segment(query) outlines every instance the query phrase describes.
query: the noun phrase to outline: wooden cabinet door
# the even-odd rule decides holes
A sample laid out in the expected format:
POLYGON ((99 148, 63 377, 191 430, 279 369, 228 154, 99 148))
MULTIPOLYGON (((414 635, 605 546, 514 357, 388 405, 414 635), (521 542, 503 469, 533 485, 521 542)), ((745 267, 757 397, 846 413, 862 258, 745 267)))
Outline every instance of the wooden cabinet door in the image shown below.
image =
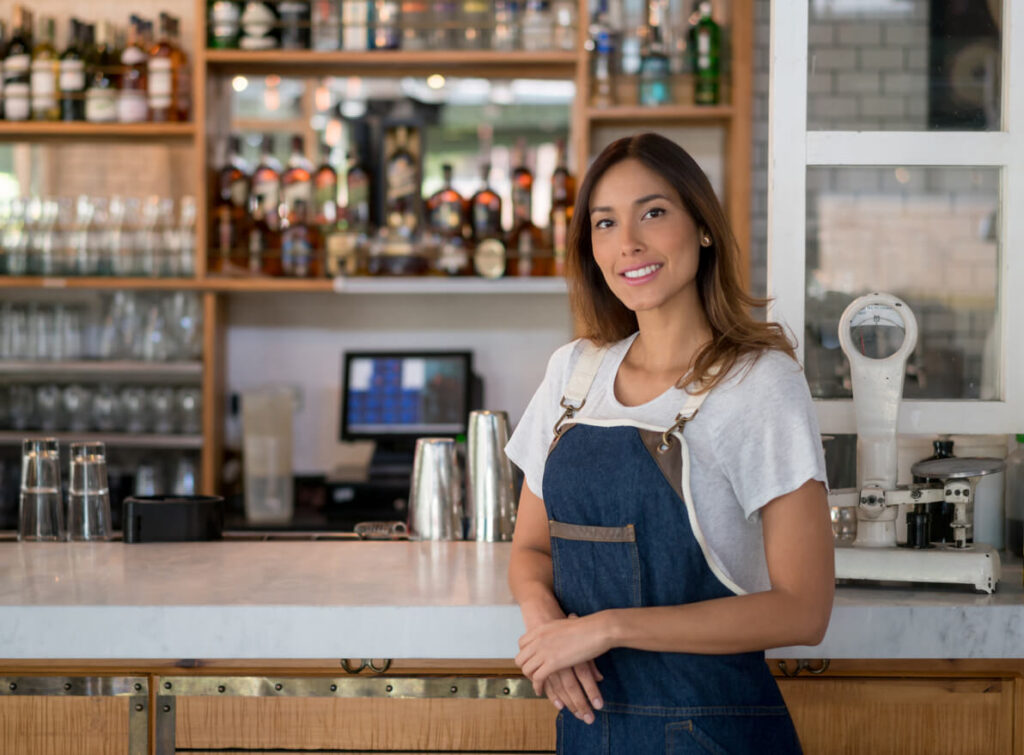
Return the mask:
POLYGON ((380 699, 296 697, 292 698, 177 696, 175 702, 175 743, 177 748, 259 750, 280 748, 386 752, 391 750, 421 752, 554 752, 556 711, 547 700, 510 700, 380 699))
POLYGON ((2 696, 0 700, 0 753, 24 755, 129 755, 129 699, 124 697, 2 696))
POLYGON ((948 754, 1009 755, 1013 752, 1014 684, 1010 679, 890 678, 824 678, 777 679, 788 706, 807 755, 822 753, 850 755, 904 755, 908 753, 948 754))

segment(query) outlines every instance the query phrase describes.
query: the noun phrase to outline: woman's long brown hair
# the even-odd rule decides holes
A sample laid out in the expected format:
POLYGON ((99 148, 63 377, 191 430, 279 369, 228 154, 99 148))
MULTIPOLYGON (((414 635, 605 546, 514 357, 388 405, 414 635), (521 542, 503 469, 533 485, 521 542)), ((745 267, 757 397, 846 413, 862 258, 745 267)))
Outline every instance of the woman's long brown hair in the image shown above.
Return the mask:
POLYGON ((567 243, 566 269, 572 309, 584 337, 602 345, 622 340, 638 330, 637 317, 610 290, 593 256, 589 207, 594 187, 611 166, 628 159, 635 159, 660 175, 673 187, 699 229, 707 231, 713 241, 709 247, 701 247, 696 277, 702 305, 712 332, 712 339, 699 350, 686 382, 701 392, 708 391, 729 374, 740 358, 748 354, 758 355, 767 349, 777 349, 795 359, 794 347, 780 324, 754 320, 749 308, 767 305, 769 300, 752 296, 741 285, 739 248, 722 208, 705 174, 687 152, 669 139, 654 133, 644 133, 614 141, 601 152, 586 174, 577 197, 567 243), (709 369, 718 363, 719 371, 709 375, 709 369))

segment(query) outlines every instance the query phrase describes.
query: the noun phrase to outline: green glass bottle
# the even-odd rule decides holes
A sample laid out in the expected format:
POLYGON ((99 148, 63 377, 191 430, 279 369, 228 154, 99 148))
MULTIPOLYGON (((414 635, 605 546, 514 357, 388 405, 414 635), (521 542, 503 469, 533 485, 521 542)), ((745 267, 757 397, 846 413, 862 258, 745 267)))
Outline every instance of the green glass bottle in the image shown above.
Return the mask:
POLYGON ((700 2, 699 11, 700 18, 693 30, 693 69, 696 77, 695 88, 695 103, 699 105, 717 105, 720 101, 720 56, 721 34, 719 25, 712 19, 710 2, 700 2))

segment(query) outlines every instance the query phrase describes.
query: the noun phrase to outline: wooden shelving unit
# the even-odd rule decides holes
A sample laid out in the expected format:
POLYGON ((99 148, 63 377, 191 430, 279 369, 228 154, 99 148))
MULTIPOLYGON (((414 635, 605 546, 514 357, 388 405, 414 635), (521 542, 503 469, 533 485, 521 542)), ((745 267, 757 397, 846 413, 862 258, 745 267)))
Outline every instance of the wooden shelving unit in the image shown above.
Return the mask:
MULTIPOLYGON (((731 102, 710 108, 682 104, 649 109, 624 103, 605 109, 590 107, 590 54, 585 47, 589 0, 579 0, 577 43, 575 52, 419 51, 379 51, 357 52, 205 50, 207 0, 193 0, 192 76, 193 122, 177 124, 0 123, 0 141, 165 142, 173 146, 191 145, 194 185, 204 188, 208 179, 208 134, 225 108, 216 95, 225 79, 241 74, 275 74, 285 76, 424 76, 436 73, 491 78, 548 78, 573 80, 577 92, 570 116, 571 166, 580 178, 593 154, 605 145, 593 141, 595 128, 630 126, 636 131, 671 126, 715 126, 725 130, 725 206, 742 250, 746 250, 749 237, 749 169, 751 153, 751 109, 754 0, 722 0, 723 20, 731 38, 728 87, 731 102)), ((39 289, 197 291, 202 298, 204 334, 201 374, 204 408, 202 435, 180 441, 193 445, 165 445, 201 449, 201 486, 204 493, 216 492, 222 450, 226 300, 229 295, 336 293, 344 295, 485 294, 497 293, 565 295, 564 281, 513 280, 375 279, 303 280, 219 277, 207 274, 208 220, 204 189, 199 190, 194 278, 0 277, 0 289, 39 289)), ((110 445, 139 441, 143 436, 117 436, 110 445)))

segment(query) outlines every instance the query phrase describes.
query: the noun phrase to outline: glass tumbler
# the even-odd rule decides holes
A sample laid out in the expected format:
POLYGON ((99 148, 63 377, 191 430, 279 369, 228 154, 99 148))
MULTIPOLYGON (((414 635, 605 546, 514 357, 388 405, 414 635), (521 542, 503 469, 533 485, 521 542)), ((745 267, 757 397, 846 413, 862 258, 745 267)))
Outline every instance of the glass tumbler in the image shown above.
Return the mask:
POLYGON ((104 443, 99 442, 71 443, 67 518, 68 526, 68 540, 109 540, 111 535, 111 516, 104 443))
POLYGON ((65 539, 66 534, 63 511, 60 478, 58 441, 53 438, 28 439, 23 442, 22 471, 19 504, 19 516, 18 541, 57 541, 65 539))

